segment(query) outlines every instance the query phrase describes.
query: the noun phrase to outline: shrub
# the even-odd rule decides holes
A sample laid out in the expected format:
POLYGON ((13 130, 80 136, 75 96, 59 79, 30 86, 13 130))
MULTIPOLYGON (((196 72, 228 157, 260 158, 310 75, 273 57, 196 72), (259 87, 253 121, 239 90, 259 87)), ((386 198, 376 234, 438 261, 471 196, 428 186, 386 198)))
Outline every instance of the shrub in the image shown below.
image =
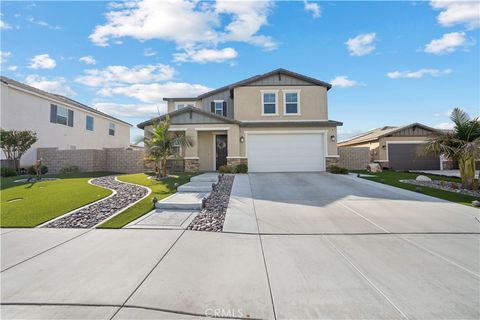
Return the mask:
POLYGON ((1 176, 4 177, 9 177, 16 176, 17 174, 15 170, 11 168, 7 167, 2 167, 1 170, 1 176))
POLYGON ((79 172, 79 167, 74 165, 70 166, 68 166, 60 169, 60 174, 64 174, 75 173, 79 172))
POLYGON ((223 165, 219 167, 219 172, 222 173, 232 173, 232 168, 230 166, 226 165, 223 165))
POLYGON ((329 168, 329 172, 333 174, 347 174, 349 173, 348 169, 342 167, 336 166, 332 166, 329 168))
POLYGON ((240 164, 235 167, 235 173, 246 173, 248 172, 248 168, 247 164, 240 164))
MULTIPOLYGON (((36 167, 34 166, 29 166, 27 170, 28 174, 32 175, 36 175, 36 167)), ((40 171, 41 174, 46 174, 48 171, 48 167, 44 165, 42 165, 40 171)))

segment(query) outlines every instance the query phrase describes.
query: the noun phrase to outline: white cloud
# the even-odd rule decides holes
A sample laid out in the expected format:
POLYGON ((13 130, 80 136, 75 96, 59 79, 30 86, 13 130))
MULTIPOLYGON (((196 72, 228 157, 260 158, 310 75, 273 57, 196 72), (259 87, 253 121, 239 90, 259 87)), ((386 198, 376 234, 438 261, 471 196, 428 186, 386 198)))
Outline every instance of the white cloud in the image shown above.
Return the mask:
POLYGON ((122 95, 133 98, 135 98, 145 103, 163 103, 163 97, 181 97, 196 96, 212 89, 199 84, 195 84, 172 82, 168 82, 166 83, 136 84, 129 86, 103 88, 98 93, 103 96, 122 95))
POLYGON ((338 76, 331 80, 330 79, 330 83, 335 87, 343 87, 341 88, 353 87, 359 85, 359 83, 358 82, 354 80, 348 79, 348 76, 338 76))
POLYGON ((56 64, 55 60, 51 58, 48 54, 40 54, 42 55, 37 55, 33 57, 30 61, 30 63, 29 68, 36 69, 53 69, 56 65, 56 64))
POLYGON ((103 69, 93 69, 85 70, 86 75, 75 78, 75 81, 91 87, 108 86, 117 86, 123 84, 129 84, 146 83, 156 81, 163 81, 172 79, 176 71, 170 66, 162 64, 158 64, 156 65, 138 65, 131 68, 124 66, 109 66, 103 69))
POLYGON ((93 56, 84 56, 80 58, 79 61, 89 65, 95 65, 96 63, 96 61, 93 56))
POLYGON ((11 29, 11 26, 7 23, 2 20, 0 20, 0 29, 2 30, 11 29))
POLYGON ((16 71, 18 68, 18 66, 14 65, 10 66, 7 68, 9 71, 16 71))
POLYGON ((444 122, 442 123, 441 123, 434 125, 434 128, 445 130, 452 130, 454 128, 454 124, 451 122, 444 122))
POLYGON ((310 12, 312 13, 313 18, 319 18, 321 15, 321 9, 317 2, 309 2, 305 0, 304 3, 304 7, 305 11, 310 12))
POLYGON ((156 39, 171 41, 175 42, 179 48, 186 49, 200 46, 205 47, 215 46, 219 43, 229 41, 239 41, 254 44, 267 49, 272 49, 276 47, 276 43, 268 36, 258 34, 261 27, 267 25, 267 19, 272 3, 268 1, 236 1, 218 0, 214 3, 191 1, 167 1, 144 0, 136 2, 127 2, 121 5, 117 5, 106 14, 107 23, 97 26, 89 37, 94 44, 102 46, 107 46, 111 40, 126 37, 132 37, 141 41, 156 39))
POLYGON ((0 51, 0 64, 1 64, 5 63, 12 54, 10 51, 0 51))
POLYGON ((421 78, 426 75, 431 75, 429 76, 437 77, 442 75, 446 75, 452 73, 452 69, 442 69, 444 70, 436 69, 428 69, 424 68, 416 71, 395 71, 389 72, 388 71, 387 76, 392 79, 407 78, 412 78, 416 79, 421 78))
POLYGON ((445 116, 449 117, 453 111, 453 109, 450 109, 450 110, 443 112, 439 113, 435 113, 434 116, 437 117, 445 116))
POLYGON ((29 16, 25 19, 29 22, 33 24, 39 25, 43 27, 49 27, 47 28, 58 30, 63 29, 63 27, 59 26, 53 26, 46 22, 41 20, 38 20, 30 16, 29 16))
POLYGON ((188 50, 183 53, 178 53, 174 54, 175 61, 182 62, 195 62, 200 63, 215 62, 219 63, 236 58, 238 54, 236 50, 232 48, 225 48, 220 50, 212 49, 188 50))
POLYGON ((356 56, 360 56, 367 55, 371 53, 375 50, 375 46, 374 42, 376 37, 376 33, 368 33, 366 34, 361 34, 353 38, 348 39, 346 43, 347 47, 350 52, 350 55, 356 56))
POLYGON ((468 29, 472 29, 480 27, 480 2, 476 1, 431 1, 431 6, 435 9, 442 10, 437 18, 438 22, 443 26, 447 27, 459 24, 464 24, 468 29))
POLYGON ((47 78, 36 75, 28 75, 24 81, 29 85, 44 91, 61 95, 68 96, 73 96, 77 94, 67 85, 65 78, 61 77, 50 80, 47 78))
POLYGON ((93 107, 103 112, 116 117, 128 117, 147 118, 151 118, 159 115, 167 112, 167 107, 166 103, 152 104, 124 104, 109 102, 101 102, 99 103, 95 103, 93 107))
POLYGON ((146 48, 145 50, 144 48, 144 56, 148 56, 147 57, 151 56, 155 56, 157 53, 156 51, 150 48, 146 48))
POLYGON ((443 35, 441 39, 435 39, 426 45, 424 51, 428 53, 440 55, 439 54, 451 53, 457 50, 457 48, 467 45, 465 36, 465 32, 453 32, 451 33, 447 33, 443 35))

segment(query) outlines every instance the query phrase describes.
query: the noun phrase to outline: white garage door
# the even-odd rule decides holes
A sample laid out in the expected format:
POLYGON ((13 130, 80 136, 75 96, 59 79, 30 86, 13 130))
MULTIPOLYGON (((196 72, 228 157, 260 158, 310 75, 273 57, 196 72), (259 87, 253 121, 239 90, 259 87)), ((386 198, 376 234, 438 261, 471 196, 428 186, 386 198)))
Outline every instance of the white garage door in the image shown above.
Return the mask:
POLYGON ((265 134, 253 134, 249 133, 247 137, 247 152, 249 172, 286 172, 325 171, 324 136, 322 133, 299 133, 265 134))

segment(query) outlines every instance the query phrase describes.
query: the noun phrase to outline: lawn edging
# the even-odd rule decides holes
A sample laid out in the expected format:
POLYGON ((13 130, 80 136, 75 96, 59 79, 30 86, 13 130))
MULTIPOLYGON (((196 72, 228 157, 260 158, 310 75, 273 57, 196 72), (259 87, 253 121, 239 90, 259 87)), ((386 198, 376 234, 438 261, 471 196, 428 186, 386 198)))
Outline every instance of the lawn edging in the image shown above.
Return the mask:
POLYGON ((149 196, 152 192, 152 190, 148 187, 132 183, 119 180, 117 175, 115 178, 115 180, 121 183, 123 183, 133 185, 140 187, 141 187, 147 190, 147 194, 143 197, 132 203, 120 210, 118 212, 104 220, 93 226, 92 229, 94 229, 101 225, 101 224, 105 223, 111 219, 125 211, 131 207, 135 205, 149 196))
POLYGON ((44 226, 62 218, 82 209, 99 202, 107 199, 114 196, 117 192, 117 191, 112 189, 97 185, 91 183, 94 178, 92 178, 87 181, 87 183, 93 186, 105 189, 111 191, 111 194, 105 197, 82 206, 74 209, 60 216, 54 218, 43 223, 39 225, 35 226, 35 228, 39 228, 44 227, 44 226))

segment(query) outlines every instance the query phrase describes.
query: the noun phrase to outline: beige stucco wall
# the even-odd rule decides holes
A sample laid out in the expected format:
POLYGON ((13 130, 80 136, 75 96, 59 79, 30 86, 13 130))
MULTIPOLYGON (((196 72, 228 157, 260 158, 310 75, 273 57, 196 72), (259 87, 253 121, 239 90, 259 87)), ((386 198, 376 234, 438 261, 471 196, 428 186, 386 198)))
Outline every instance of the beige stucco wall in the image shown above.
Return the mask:
POLYGON ((211 171, 215 168, 213 168, 214 159, 213 161, 214 153, 214 134, 220 134, 220 132, 209 131, 205 132, 198 132, 198 143, 199 149, 198 147, 199 167, 200 171, 211 171))
MULTIPOLYGON (((256 132, 260 131, 269 132, 279 132, 302 131, 327 131, 326 136, 327 144, 327 148, 328 154, 325 156, 334 156, 338 155, 337 145, 336 141, 331 141, 330 137, 333 135, 337 137, 336 127, 254 127, 256 128, 248 127, 241 127, 240 130, 240 136, 246 137, 246 133, 251 132, 256 132)), ((246 154, 245 149, 245 143, 240 143, 240 154, 243 158, 246 154)))
POLYGON ((378 160, 381 161, 387 161, 387 155, 388 151, 386 146, 387 142, 392 142, 407 141, 427 141, 426 137, 417 136, 415 137, 387 137, 381 138, 379 139, 379 143, 378 154, 379 152, 378 160), (385 148, 382 147, 385 146, 385 148))
MULTIPOLYGON (((37 148, 50 148, 55 147, 61 149, 87 149, 120 148, 128 147, 130 140, 130 126, 121 122, 104 117, 95 113, 91 113, 86 110, 15 89, 2 83, 1 86, 1 127, 5 129, 31 130, 36 132, 38 140, 26 154, 21 159, 21 166, 26 166, 33 165, 37 157, 37 148), (50 103, 70 109, 74 111, 74 126, 70 127, 65 125, 50 123, 50 103), (90 131, 86 130, 86 115, 91 115, 94 119, 94 131, 90 131), (111 122, 115 123, 116 129, 115 136, 108 135, 108 127, 111 122)), ((1 151, 2 160, 5 158, 1 151)))
POLYGON ((243 86, 234 89, 235 103, 235 119, 242 121, 263 120, 261 121, 282 120, 328 120, 327 107, 327 91, 325 87, 319 86, 243 86), (284 103, 283 90, 299 90, 300 94, 300 115, 284 115, 284 103), (278 115, 272 116, 262 116, 262 97, 261 90, 278 90, 277 97, 277 111, 278 115))

